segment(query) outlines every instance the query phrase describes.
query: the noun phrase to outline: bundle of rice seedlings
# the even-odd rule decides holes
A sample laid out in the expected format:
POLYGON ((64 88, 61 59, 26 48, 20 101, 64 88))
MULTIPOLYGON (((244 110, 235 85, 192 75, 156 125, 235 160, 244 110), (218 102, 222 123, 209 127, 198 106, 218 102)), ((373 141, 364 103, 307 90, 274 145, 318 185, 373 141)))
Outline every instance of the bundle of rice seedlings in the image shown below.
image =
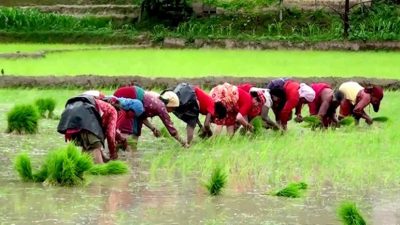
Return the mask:
POLYGON ((227 174, 223 171, 221 167, 216 167, 213 171, 209 181, 205 184, 205 186, 211 196, 215 196, 220 194, 225 186, 227 181, 227 174))
POLYGON ((260 135, 262 133, 263 127, 263 121, 261 117, 259 116, 256 117, 251 120, 251 123, 253 127, 253 134, 256 135, 260 135))
POLYGON ((10 133, 14 131, 15 131, 19 134, 23 133, 32 134, 36 133, 38 131, 38 127, 39 115, 35 107, 31 105, 15 105, 7 115, 7 119, 8 125, 7 132, 10 133))
POLYGON ((381 117, 375 117, 371 119, 375 122, 383 122, 383 123, 388 121, 389 119, 390 118, 383 116, 379 116, 381 117))
POLYGON ((45 162, 47 169, 47 177, 45 182, 51 184, 65 186, 71 186, 81 184, 84 182, 84 172, 88 171, 93 166, 93 162, 91 156, 85 153, 81 153, 81 151, 74 145, 70 144, 66 148, 54 151, 49 154, 45 162))
POLYGON ((355 124, 355 120, 354 117, 350 116, 346 117, 339 121, 339 125, 344 126, 349 126, 355 124))
POLYGON ((105 164, 97 164, 90 168, 89 173, 93 175, 113 175, 124 174, 128 172, 129 170, 128 165, 125 163, 121 161, 111 161, 105 164))
POLYGON ((15 161, 14 166, 14 167, 17 171, 19 175, 23 181, 33 181, 33 177, 31 164, 31 160, 29 156, 25 153, 21 153, 23 154, 18 155, 15 161))
POLYGON ((35 105, 37 106, 40 116, 44 118, 46 117, 45 114, 47 111, 48 113, 47 117, 50 118, 54 117, 53 116, 53 112, 55 108, 56 104, 56 101, 52 98, 40 98, 35 101, 35 105))
POLYGON ((275 193, 273 194, 276 196, 292 198, 297 198, 301 196, 301 190, 305 190, 309 187, 308 186, 306 183, 302 182, 297 182, 299 183, 292 183, 290 184, 286 187, 282 189, 275 193))
POLYGON ((365 225, 366 223, 356 206, 356 204, 352 202, 345 202, 341 204, 338 209, 338 214, 339 218, 342 222, 342 224, 347 225, 365 225))
POLYGON ((83 153, 74 145, 70 144, 65 148, 52 151, 45 160, 39 171, 33 173, 30 163, 30 158, 25 154, 18 155, 15 165, 16 170, 22 179, 26 181, 43 182, 53 185, 70 186, 80 184, 84 182, 84 173, 94 166, 91 156, 85 153, 83 153))
POLYGON ((84 174, 88 172, 91 174, 100 175, 123 174, 128 172, 128 166, 126 163, 119 161, 112 161, 106 164, 98 165, 94 165, 92 158, 90 155, 81 152, 77 147, 70 143, 67 147, 50 152, 42 165, 38 171, 33 172, 31 165, 31 160, 27 154, 22 154, 18 156, 15 162, 15 168, 23 181, 44 182, 51 185, 71 186, 83 184, 85 180, 84 174))
POLYGON ((320 118, 316 116, 306 116, 308 117, 304 117, 303 120, 306 124, 306 126, 304 127, 311 128, 313 130, 317 128, 322 127, 322 124, 320 118))

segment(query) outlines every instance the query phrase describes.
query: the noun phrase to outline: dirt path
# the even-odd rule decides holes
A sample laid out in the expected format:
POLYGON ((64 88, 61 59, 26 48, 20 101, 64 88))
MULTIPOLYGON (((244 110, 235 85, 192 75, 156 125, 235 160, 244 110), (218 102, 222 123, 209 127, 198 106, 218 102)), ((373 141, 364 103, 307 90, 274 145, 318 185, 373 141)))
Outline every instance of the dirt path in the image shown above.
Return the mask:
MULTIPOLYGON (((147 89, 172 87, 181 82, 185 82, 201 86, 205 88, 209 88, 224 82, 229 82, 235 84, 249 82, 261 87, 267 82, 275 78, 269 77, 262 78, 240 77, 216 77, 192 78, 150 78, 138 76, 99 76, 93 75, 71 76, 10 76, 0 76, 0 88, 14 88, 18 87, 31 88, 80 88, 84 89, 103 88, 113 88, 129 84, 137 84, 147 89)), ((312 77, 306 78, 294 77, 292 78, 302 82, 308 83, 315 82, 327 82, 334 86, 337 86, 343 82, 351 80, 356 81, 365 86, 371 84, 380 85, 388 90, 400 90, 400 80, 388 79, 374 79, 359 77, 348 78, 328 77, 312 77)))

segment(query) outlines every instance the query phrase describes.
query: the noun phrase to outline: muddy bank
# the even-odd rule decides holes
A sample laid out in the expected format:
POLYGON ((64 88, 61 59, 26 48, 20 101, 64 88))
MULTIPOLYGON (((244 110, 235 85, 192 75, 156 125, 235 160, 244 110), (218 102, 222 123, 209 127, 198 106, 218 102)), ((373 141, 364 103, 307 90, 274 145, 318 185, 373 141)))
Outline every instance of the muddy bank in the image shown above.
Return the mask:
MULTIPOLYGON (((213 76, 198 78, 151 78, 139 76, 99 76, 93 75, 71 76, 12 76, 7 75, 3 76, 0 76, 0 88, 14 88, 18 87, 29 88, 80 88, 84 89, 103 88, 114 88, 130 84, 137 84, 147 89, 158 88, 165 88, 172 87, 182 82, 190 83, 195 85, 199 85, 205 88, 209 88, 224 82, 229 82, 233 84, 237 84, 245 82, 249 82, 254 84, 259 87, 263 87, 268 82, 275 78, 271 77, 259 78, 249 77, 213 76)), ((292 77, 292 78, 304 83, 319 82, 326 82, 336 87, 343 82, 351 80, 356 81, 365 86, 373 84, 381 86, 388 90, 400 90, 400 80, 388 79, 382 79, 358 77, 347 78, 329 77, 310 77, 306 78, 296 77, 292 77)))

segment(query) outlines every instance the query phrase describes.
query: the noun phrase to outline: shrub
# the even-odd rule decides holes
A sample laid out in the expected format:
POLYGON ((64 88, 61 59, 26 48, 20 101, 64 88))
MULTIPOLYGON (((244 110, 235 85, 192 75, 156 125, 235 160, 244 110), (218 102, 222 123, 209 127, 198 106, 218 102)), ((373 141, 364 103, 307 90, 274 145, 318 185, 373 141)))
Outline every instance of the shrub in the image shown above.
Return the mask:
POLYGON ((216 167, 213 171, 209 181, 205 185, 210 195, 215 196, 220 194, 225 186, 227 181, 227 176, 225 172, 219 167, 216 167))
POLYGON ((32 134, 37 132, 38 130, 38 125, 39 115, 35 107, 31 105, 16 105, 7 115, 7 119, 8 125, 7 132, 10 133, 14 131, 15 131, 19 134, 23 133, 32 134))
POLYGON ((366 223, 356 206, 356 204, 352 202, 343 202, 339 207, 338 211, 338 215, 340 219, 344 225, 365 225, 366 223))
POLYGON ((41 117, 46 118, 45 113, 48 112, 47 118, 52 118, 53 116, 53 112, 55 108, 56 104, 56 101, 52 98, 40 98, 35 101, 35 105, 37 106, 38 110, 39 113, 41 117))

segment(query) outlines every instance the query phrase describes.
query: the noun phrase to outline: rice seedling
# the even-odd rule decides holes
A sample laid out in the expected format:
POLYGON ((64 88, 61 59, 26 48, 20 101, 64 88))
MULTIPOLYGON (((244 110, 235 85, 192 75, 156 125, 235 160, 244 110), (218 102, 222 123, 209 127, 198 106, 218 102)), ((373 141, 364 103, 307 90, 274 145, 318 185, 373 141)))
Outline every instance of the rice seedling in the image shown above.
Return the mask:
POLYGON ((227 181, 227 174, 223 171, 221 167, 216 167, 213 171, 211 175, 210 179, 205 185, 210 195, 213 196, 219 195, 222 191, 222 190, 225 186, 227 181))
POLYGON ((28 155, 24 154, 19 155, 16 160, 15 167, 21 178, 26 181, 43 182, 52 185, 71 186, 84 183, 84 173, 92 167, 93 167, 93 162, 91 156, 85 153, 82 153, 75 145, 69 144, 66 148, 58 149, 50 153, 49 154, 38 172, 33 173, 28 155))
POLYGON ((83 153, 74 145, 70 144, 65 148, 53 151, 48 156, 42 168, 46 168, 47 172, 47 177, 45 182, 52 185, 71 186, 80 184, 84 183, 84 172, 88 170, 93 166, 93 162, 91 156, 85 153, 83 153))
POLYGON ((365 225, 366 223, 364 219, 357 208, 355 203, 351 202, 344 202, 339 206, 338 211, 338 216, 339 218, 342 222, 342 224, 347 225, 365 225))
POLYGON ((375 117, 371 119, 375 122, 382 122, 383 123, 389 121, 389 118, 384 116, 379 116, 381 117, 375 117))
POLYGON ((56 101, 52 98, 40 98, 35 101, 35 104, 41 117, 46 118, 45 113, 48 112, 47 118, 53 118, 53 113, 56 106, 56 101))
POLYGON ((263 127, 263 122, 262 118, 258 116, 251 120, 251 123, 253 127, 253 134, 256 135, 260 135, 262 133, 263 127))
POLYGON ((168 128, 163 127, 160 129, 161 137, 168 138, 170 138, 171 137, 167 129, 168 128))
POLYGON ((15 161, 14 166, 14 167, 17 171, 19 175, 22 179, 24 181, 32 181, 33 179, 31 163, 31 161, 29 157, 26 153, 21 153, 23 154, 18 155, 15 161))
POLYGON ((339 125, 344 126, 349 126, 355 124, 355 120, 354 117, 350 116, 346 117, 339 121, 339 125))
POLYGON ((304 117, 303 120, 306 124, 305 127, 310 128, 313 130, 316 130, 314 129, 318 128, 322 127, 322 124, 320 119, 318 118, 320 117, 314 116, 306 116, 308 117, 304 117))
POLYGON ((7 115, 7 120, 8 124, 7 133, 11 133, 11 132, 15 131, 19 134, 25 133, 30 134, 32 134, 37 133, 38 129, 38 125, 39 115, 35 107, 31 105, 17 105, 9 111, 7 115))
POLYGON ((128 165, 125 163, 121 161, 111 161, 105 164, 98 164, 89 169, 89 173, 93 175, 113 175, 124 174, 128 172, 129 170, 128 165))
POLYGON ((282 189, 275 193, 273 194, 276 196, 292 198, 297 198, 301 197, 301 190, 305 190, 309 187, 308 186, 306 183, 302 182, 297 182, 299 183, 292 183, 290 184, 286 187, 282 189))

